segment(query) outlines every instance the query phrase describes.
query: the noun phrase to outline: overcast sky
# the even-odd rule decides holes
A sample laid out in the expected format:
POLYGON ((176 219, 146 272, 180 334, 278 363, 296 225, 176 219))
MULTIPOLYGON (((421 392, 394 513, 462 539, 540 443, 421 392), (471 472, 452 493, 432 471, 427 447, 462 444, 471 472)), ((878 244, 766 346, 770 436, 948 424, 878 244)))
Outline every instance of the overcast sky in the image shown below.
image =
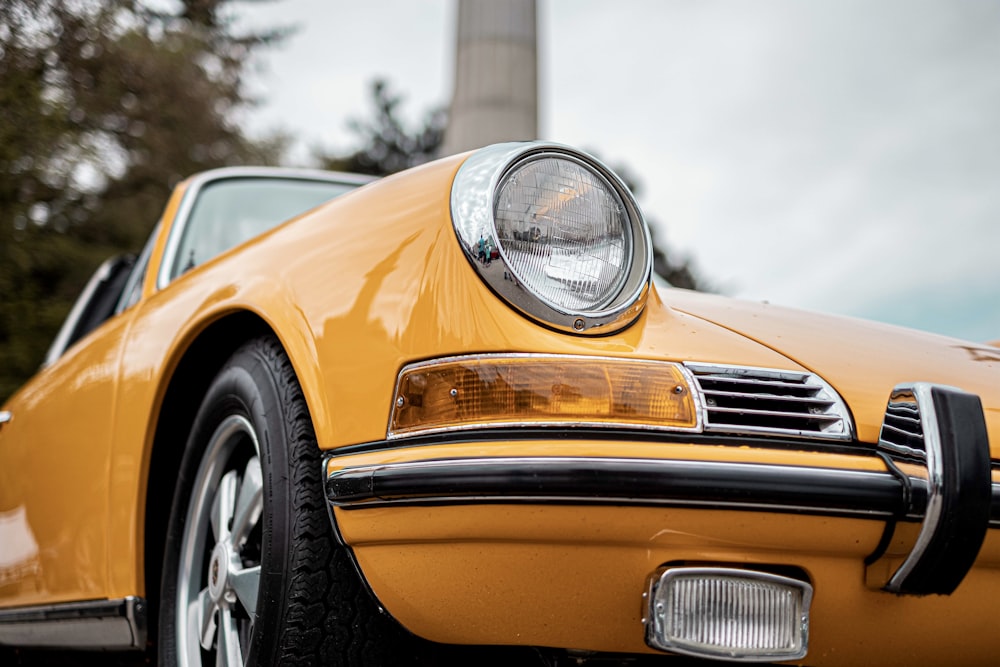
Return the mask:
MULTIPOLYGON (((1000 340, 1000 3, 993 0, 711 0, 633 1, 539 0, 541 136, 598 152, 607 163, 624 166, 641 182, 640 204, 670 248, 693 258, 699 273, 728 295, 881 320, 975 340, 1000 340)), ((455 6, 451 0, 372 0, 364 3, 323 0, 287 0, 243 7, 254 25, 297 25, 298 31, 282 46, 263 54, 255 88, 265 102, 247 120, 257 132, 284 129, 301 139, 291 160, 307 163, 310 144, 343 150, 353 145, 347 119, 367 116, 370 81, 384 76, 404 98, 410 120, 450 99, 453 71, 455 6)))

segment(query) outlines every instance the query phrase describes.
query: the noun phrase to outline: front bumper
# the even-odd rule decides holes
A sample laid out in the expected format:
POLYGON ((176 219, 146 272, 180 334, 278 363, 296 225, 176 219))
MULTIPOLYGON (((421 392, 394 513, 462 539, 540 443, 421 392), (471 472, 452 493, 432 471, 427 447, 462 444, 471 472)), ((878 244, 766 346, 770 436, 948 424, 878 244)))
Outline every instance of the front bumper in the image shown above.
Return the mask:
POLYGON ((327 482, 328 499, 337 507, 352 508, 383 505, 497 503, 559 503, 621 505, 650 505, 770 511, 889 520, 918 520, 926 510, 927 484, 919 479, 908 485, 892 471, 851 470, 744 462, 624 458, 536 457, 510 458, 501 457, 450 459, 361 466, 330 472, 327 482))
POLYGON ((412 631, 439 642, 543 645, 587 650, 645 652, 639 598, 650 573, 667 564, 710 564, 769 570, 789 568, 806 574, 814 589, 810 663, 871 662, 873 644, 896 647, 886 665, 907 654, 912 664, 933 658, 935 649, 923 645, 956 618, 956 633, 996 613, 986 600, 1000 596, 1000 532, 987 534, 987 525, 1000 526, 1000 478, 991 479, 986 434, 977 398, 929 385, 920 400, 936 420, 926 429, 928 457, 858 443, 853 454, 758 439, 723 441, 681 436, 646 443, 593 433, 589 439, 527 439, 514 433, 462 434, 462 441, 406 447, 397 441, 367 452, 331 457, 327 463, 327 492, 342 538, 353 550, 364 575, 386 609, 412 631), (879 627, 896 627, 907 617, 907 633, 889 641, 879 627), (931 593, 952 594, 947 597, 919 597, 931 593))

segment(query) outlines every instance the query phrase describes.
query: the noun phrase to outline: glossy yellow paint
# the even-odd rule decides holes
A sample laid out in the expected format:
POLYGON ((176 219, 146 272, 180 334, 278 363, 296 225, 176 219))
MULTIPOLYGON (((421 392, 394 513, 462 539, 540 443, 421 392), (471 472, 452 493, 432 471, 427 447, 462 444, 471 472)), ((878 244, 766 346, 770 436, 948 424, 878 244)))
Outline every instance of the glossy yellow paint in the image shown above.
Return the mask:
POLYGON ((120 319, 104 324, 96 344, 76 345, 56 364, 41 371, 34 380, 11 399, 7 408, 15 417, 0 433, 0 512, 22 508, 26 521, 16 537, 4 536, 8 540, 25 540, 28 533, 37 545, 38 568, 21 579, 9 581, 0 588, 0 606, 10 600, 28 604, 102 597, 107 587, 107 548, 108 484, 110 473, 110 445, 118 362, 127 321, 120 319))
MULTIPOLYGON (((814 586, 808 664, 953 665, 955 645, 946 641, 921 642, 917 651, 913 637, 992 637, 993 602, 1000 593, 1000 535, 992 533, 984 550, 993 567, 977 569, 952 597, 902 598, 869 589, 864 582, 864 557, 874 550, 882 534, 882 522, 839 518, 666 508, 505 505, 483 506, 385 508, 336 511, 336 518, 380 601, 411 630, 439 642, 554 645, 589 650, 644 652, 641 597, 649 575, 666 562, 802 567, 814 586)), ((987 664, 993 656, 988 641, 964 644, 962 664, 987 664)))
MULTIPOLYGON (((992 530, 977 562, 977 571, 949 598, 901 598, 878 591, 891 571, 875 582, 863 563, 882 537, 884 521, 825 517, 657 508, 536 505, 481 505, 462 507, 386 507, 336 510, 336 519, 381 603, 413 632, 439 641, 496 644, 548 644, 590 650, 648 652, 643 640, 641 596, 648 576, 663 564, 675 562, 799 567, 807 573, 814 585, 809 664, 945 664, 949 655, 938 643, 925 651, 913 651, 909 630, 915 626, 935 638, 945 613, 952 631, 987 632, 991 595, 1000 594, 1000 533, 992 530), (906 619, 907 633, 887 633, 896 612, 906 619), (971 631, 959 616, 980 627, 971 631)), ((362 453, 330 458, 327 470, 412 461, 511 456, 652 458, 809 466, 849 470, 885 471, 884 462, 879 457, 744 447, 610 441, 531 441, 466 443, 362 453)), ((894 543, 904 555, 916 539, 916 524, 902 526, 894 543)), ((969 646, 969 662, 979 662, 988 655, 988 648, 969 646)))
MULTIPOLYGON (((16 418, 0 430, 0 512, 23 512, 38 549, 37 564, 0 588, 0 606, 145 594, 143 540, 146 503, 170 503, 170 498, 147 498, 147 477, 175 472, 149 469, 157 422, 169 381, 189 348, 209 326, 235 313, 252 313, 273 330, 284 345, 304 391, 321 448, 328 450, 385 439, 397 374, 407 364, 431 358, 493 352, 538 353, 720 363, 817 372, 841 391, 856 418, 862 442, 874 443, 891 385, 919 379, 955 385, 983 395, 996 458, 1000 458, 1000 406, 995 360, 977 361, 958 342, 675 291, 650 292, 644 313, 626 330, 605 337, 578 337, 542 328, 505 305, 478 279, 455 238, 449 216, 449 187, 462 160, 461 155, 371 184, 287 223, 186 273, 162 290, 155 285, 161 257, 187 185, 180 185, 167 205, 139 304, 106 323, 33 380, 5 406, 16 418)), ((669 509, 491 505, 473 507, 337 510, 340 527, 384 605, 416 632, 441 640, 562 644, 579 648, 644 651, 638 599, 648 573, 671 559, 795 565, 806 570, 817 586, 810 662, 891 662, 913 655, 903 639, 886 640, 878 628, 904 623, 910 632, 988 632, 986 603, 969 590, 999 595, 1000 542, 992 531, 976 570, 954 596, 936 602, 888 596, 866 587, 863 561, 882 534, 882 521, 669 509)), ((631 442, 543 441, 486 443, 410 448, 332 458, 331 467, 460 456, 624 456, 743 461, 882 471, 878 458, 796 451, 631 442)), ((185 442, 160 442, 155 446, 182 448, 185 442)))
POLYGON ((823 377, 840 393, 852 410, 860 439, 867 442, 876 442, 891 387, 904 382, 933 382, 954 386, 980 396, 985 410, 993 459, 1000 459, 1000 357, 992 347, 879 323, 798 311, 764 303, 754 303, 674 289, 669 297, 671 306, 685 313, 724 325, 780 352, 823 377))
MULTIPOLYGON (((37 545, 38 565, 25 576, 0 587, 0 607, 144 594, 141 573, 141 513, 146 501, 138 487, 145 440, 123 438, 122 421, 141 422, 143 430, 150 425, 150 413, 136 413, 118 388, 124 348, 135 343, 130 338, 136 308, 111 319, 68 350, 57 362, 42 370, 11 399, 6 406, 16 417, 0 434, 0 511, 23 507, 26 523, 18 529, 18 540, 32 539, 37 545), (127 584, 115 586, 116 570, 124 568, 129 572, 127 584)), ((185 187, 179 185, 165 210, 160 227, 169 226, 185 187)))

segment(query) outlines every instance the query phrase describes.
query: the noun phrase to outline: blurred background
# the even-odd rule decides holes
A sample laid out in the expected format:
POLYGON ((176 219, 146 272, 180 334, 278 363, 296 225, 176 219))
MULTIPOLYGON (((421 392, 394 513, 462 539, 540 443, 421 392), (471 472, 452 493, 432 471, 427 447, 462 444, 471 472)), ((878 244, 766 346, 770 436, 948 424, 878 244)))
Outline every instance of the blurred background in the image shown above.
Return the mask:
MULTIPOLYGON (((634 185, 660 250, 658 269, 678 284, 745 298, 868 318, 977 341, 1000 339, 1000 193, 1000 3, 990 0, 671 0, 661 1, 516 0, 485 5, 533 6, 534 69, 510 66, 511 85, 534 76, 536 135, 593 151, 634 185)), ((447 130, 460 108, 452 104, 460 63, 459 0, 341 2, 326 0, 3 0, 0 4, 0 401, 34 372, 77 293, 103 258, 139 250, 174 184, 198 170, 236 164, 313 166, 381 174, 416 165, 456 148, 447 130)), ((486 26, 507 21, 501 12, 481 19, 486 26)), ((525 42, 521 24, 510 23, 515 36, 525 42)))

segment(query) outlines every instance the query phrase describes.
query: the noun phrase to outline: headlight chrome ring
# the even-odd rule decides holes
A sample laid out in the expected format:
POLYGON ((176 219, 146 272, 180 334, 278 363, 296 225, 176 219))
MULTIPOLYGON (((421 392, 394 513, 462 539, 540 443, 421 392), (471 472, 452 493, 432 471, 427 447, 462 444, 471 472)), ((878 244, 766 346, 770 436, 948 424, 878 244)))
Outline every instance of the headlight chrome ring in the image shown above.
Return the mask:
POLYGON ((451 190, 452 223, 469 262, 489 287, 514 308, 530 318, 561 331, 589 335, 610 334, 630 324, 641 313, 648 293, 652 260, 650 237, 636 201, 619 177, 593 157, 557 144, 535 142, 498 144, 473 152, 460 169, 451 190))

